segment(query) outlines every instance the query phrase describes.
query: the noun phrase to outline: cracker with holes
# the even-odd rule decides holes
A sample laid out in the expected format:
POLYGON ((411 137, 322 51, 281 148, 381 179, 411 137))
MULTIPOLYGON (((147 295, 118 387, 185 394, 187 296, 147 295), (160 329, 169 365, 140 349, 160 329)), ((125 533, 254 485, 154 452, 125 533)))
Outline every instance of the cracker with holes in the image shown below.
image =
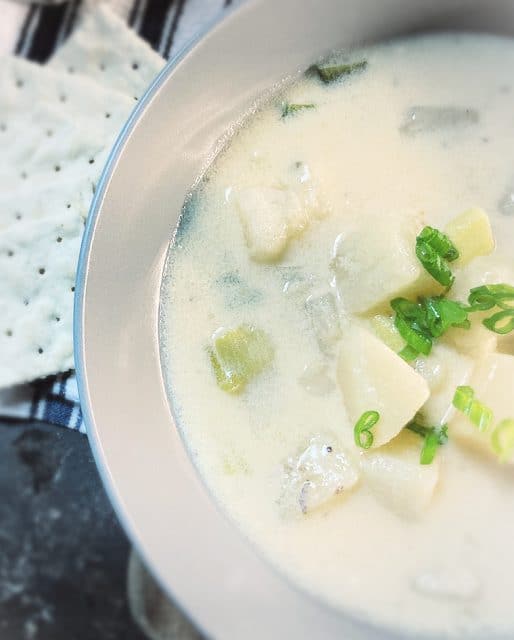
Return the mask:
POLYGON ((70 217, 64 220, 60 214, 47 219, 24 221, 12 225, 0 233, 0 354, 0 388, 72 368, 74 364, 72 334, 73 306, 73 295, 76 263, 84 225, 78 217, 70 217))
POLYGON ((150 81, 164 67, 164 60, 145 42, 126 26, 123 21, 104 5, 99 5, 92 7, 88 7, 81 17, 80 23, 66 43, 54 55, 49 63, 52 68, 67 72, 84 74, 101 83, 132 97, 140 97, 150 81))
POLYGON ((20 109, 34 110, 35 105, 43 103, 60 106, 62 113, 72 118, 78 116, 111 119, 115 122, 110 127, 117 128, 116 122, 123 122, 135 104, 134 98, 106 87, 85 76, 76 77, 72 74, 54 70, 47 65, 43 66, 13 56, 2 56, 0 60, 0 130, 8 125, 4 117, 20 109))
POLYGON ((69 118, 54 108, 44 105, 37 105, 33 111, 22 110, 8 118, 8 128, 0 136, 2 162, 0 168, 0 229, 21 218, 25 220, 40 218, 57 214, 79 216, 82 220, 86 217, 93 192, 110 147, 117 133, 104 127, 101 118, 97 121, 87 118, 69 118))
MULTIPOLYGON (((0 58, 0 352, 0 387, 6 387, 73 368, 72 318, 73 314, 73 287, 84 222, 94 190, 111 147, 134 106, 134 89, 144 87, 153 78, 157 65, 154 54, 148 55, 147 46, 133 44, 130 53, 130 65, 138 50, 140 67, 131 70, 136 84, 118 83, 115 89, 103 87, 85 74, 95 75, 87 65, 75 74, 9 57, 0 58)), ((110 31, 108 47, 116 51, 133 37, 124 26, 117 35, 110 31)), ((64 68, 75 55, 91 56, 70 43, 69 48, 58 56, 64 68)), ((101 9, 95 20, 102 20, 118 32, 119 26, 101 9)), ((120 73, 121 58, 118 53, 105 60, 119 60, 110 70, 113 75, 120 73)), ((104 78, 109 85, 116 84, 108 73, 104 78)))

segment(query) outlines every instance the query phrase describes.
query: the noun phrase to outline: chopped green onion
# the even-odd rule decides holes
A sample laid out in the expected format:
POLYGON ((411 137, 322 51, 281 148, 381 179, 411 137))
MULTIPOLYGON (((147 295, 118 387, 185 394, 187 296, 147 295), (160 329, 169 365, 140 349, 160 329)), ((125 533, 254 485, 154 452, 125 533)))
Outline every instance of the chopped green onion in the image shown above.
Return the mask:
POLYGON ((465 329, 469 329, 471 325, 468 319, 468 311, 462 303, 446 299, 442 297, 424 298, 423 303, 425 310, 425 316, 426 324, 431 335, 435 338, 439 337, 452 327, 457 327, 465 329))
POLYGON ((493 413, 491 409, 481 403, 476 399, 474 390, 468 386, 458 386, 453 399, 453 406, 466 415, 473 424, 477 427, 480 432, 485 432, 491 425, 493 418, 493 413))
POLYGON ((417 237, 417 242, 424 244, 426 244, 436 251, 441 257, 450 262, 451 262, 459 258, 459 252, 457 248, 446 234, 430 226, 426 226, 417 237))
POLYGON ((435 457, 438 447, 447 443, 448 439, 447 426, 443 425, 439 427, 434 427, 430 428, 420 424, 417 420, 413 420, 405 427, 424 438, 424 442, 420 456, 420 464, 425 465, 431 464, 435 457))
POLYGON ((403 339, 407 342, 407 344, 411 349, 416 351, 425 355, 429 355, 432 348, 432 340, 414 323, 410 324, 401 316, 397 314, 395 317, 395 325, 403 339))
POLYGON ((242 325, 237 328, 213 337, 213 346, 207 349, 218 386, 223 390, 230 393, 239 393, 251 379, 264 370, 273 361, 274 351, 266 332, 247 325, 242 325))
POLYGON ((499 457, 500 462, 504 463, 511 459, 511 458, 514 453, 514 419, 505 419, 498 424, 494 430, 491 437, 491 444, 494 451, 499 457))
POLYGON ((490 330, 501 335, 507 334, 514 330, 514 309, 500 311, 489 318, 483 320, 483 324, 490 330))
POLYGON ((447 235, 432 227, 426 226, 416 238, 416 255, 425 269, 434 279, 447 288, 451 287, 455 279, 447 263, 456 260, 459 256, 458 250, 447 235))
POLYGON ((434 248, 427 244, 417 243, 416 246, 416 255, 427 272, 438 282, 447 288, 452 286, 455 279, 447 263, 434 248))
POLYGON ((281 117, 286 118, 290 116, 295 115, 302 111, 307 110, 315 109, 315 105, 312 103, 294 103, 282 102, 282 113, 281 117))
POLYGON ((395 298, 389 303, 396 314, 394 320, 397 330, 406 342, 408 347, 400 352, 401 357, 408 361, 413 360, 419 353, 429 355, 432 347, 433 339, 438 338, 451 328, 456 327, 469 330, 471 324, 468 318, 469 308, 462 303, 446 299, 442 296, 422 298, 416 303, 403 298, 395 298))
POLYGON ((357 62, 334 65, 314 65, 313 69, 324 83, 329 84, 351 75, 357 72, 365 70, 368 64, 366 60, 362 60, 357 62))
POLYGON ((484 285, 471 289, 468 299, 468 302, 472 311, 482 311, 492 309, 495 305, 505 310, 514 308, 514 287, 506 284, 493 284, 491 285, 484 285))
POLYGON ((364 449, 368 449, 372 446, 374 439, 372 429, 380 419, 380 414, 376 411, 365 411, 354 426, 354 439, 357 446, 364 449))
POLYGON ((423 311, 418 303, 400 297, 391 300, 390 305, 395 312, 405 318, 405 319, 414 321, 420 324, 423 322, 423 311))
POLYGON ((396 298, 389 303, 396 314, 394 321, 397 330, 410 348, 402 357, 411 357, 414 351, 428 356, 432 347, 432 340, 430 335, 427 330, 424 315, 424 311, 421 305, 412 302, 404 298, 396 298))
POLYGON ((420 456, 420 465, 428 465, 432 463, 435 457, 435 455, 439 446, 439 438, 437 433, 433 432, 426 436, 424 443, 420 456))
POLYGON ((398 354, 399 356, 407 362, 411 362, 416 359, 419 355, 419 352, 415 349, 408 345, 406 345, 398 354))
POLYGON ((506 284, 494 284, 490 285, 485 285, 471 289, 468 299, 469 307, 469 311, 484 311, 489 310, 498 306, 501 310, 490 317, 482 321, 485 327, 496 333, 503 335, 509 333, 514 330, 514 287, 506 284))

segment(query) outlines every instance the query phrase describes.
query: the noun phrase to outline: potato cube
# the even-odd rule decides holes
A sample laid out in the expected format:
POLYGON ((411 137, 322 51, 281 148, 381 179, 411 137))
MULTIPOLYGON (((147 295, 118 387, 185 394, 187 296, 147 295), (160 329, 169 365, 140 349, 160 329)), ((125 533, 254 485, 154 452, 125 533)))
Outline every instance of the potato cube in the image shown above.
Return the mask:
POLYGON ((286 212, 299 209, 300 204, 297 198, 287 190, 271 188, 248 188, 243 190, 237 195, 236 204, 242 226, 245 239, 251 257, 257 261, 267 262, 275 260, 280 257, 286 247, 288 239, 288 227, 286 212))
POLYGON ((429 465, 420 465, 420 454, 423 444, 423 439, 417 434, 407 431, 403 431, 396 438, 383 447, 364 453, 361 458, 361 468, 363 479, 378 500, 399 515, 409 517, 418 517, 426 510, 432 498, 439 476, 439 464, 437 458, 429 465))
POLYGON ((388 307, 391 299, 404 294, 418 279, 422 272, 422 267, 415 254, 416 237, 422 227, 418 220, 396 219, 385 215, 369 221, 356 230, 339 236, 336 241, 332 266, 335 272, 338 291, 343 307, 349 312, 361 314, 380 307, 388 307))
POLYGON ((473 208, 464 212, 449 222, 445 229, 445 233, 448 235, 459 251, 460 255, 458 259, 454 264, 463 267, 476 257, 488 255, 493 251, 495 244, 493 234, 488 216, 481 208, 473 208))
POLYGON ((406 424, 412 419, 429 397, 429 389, 426 381, 401 358, 371 333, 357 326, 352 326, 343 334, 338 363, 338 380, 350 420, 354 425, 365 411, 371 410, 378 411, 381 418, 373 428, 374 441, 372 446, 377 447, 386 443, 399 433, 406 424))

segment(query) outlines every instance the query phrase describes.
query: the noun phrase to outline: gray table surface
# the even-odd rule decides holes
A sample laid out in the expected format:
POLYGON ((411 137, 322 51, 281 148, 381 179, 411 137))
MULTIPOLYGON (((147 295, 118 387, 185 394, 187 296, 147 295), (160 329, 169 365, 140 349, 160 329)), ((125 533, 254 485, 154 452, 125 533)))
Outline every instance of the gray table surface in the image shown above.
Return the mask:
POLYGON ((39 423, 27 424, 0 421, 0 640, 144 640, 144 636, 131 620, 126 599, 126 573, 129 545, 114 515, 100 482, 86 437, 76 432, 39 423))

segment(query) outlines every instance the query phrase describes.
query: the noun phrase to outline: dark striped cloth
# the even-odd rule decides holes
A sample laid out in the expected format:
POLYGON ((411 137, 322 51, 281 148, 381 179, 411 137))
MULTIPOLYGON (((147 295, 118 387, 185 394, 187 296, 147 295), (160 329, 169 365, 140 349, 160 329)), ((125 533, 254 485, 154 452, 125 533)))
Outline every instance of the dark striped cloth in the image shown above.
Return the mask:
MULTIPOLYGON (((108 4, 127 21, 129 25, 157 51, 165 58, 170 57, 222 11, 232 4, 232 0, 137 0, 130 6, 123 0, 107 0, 108 4)), ((16 54, 37 62, 44 63, 72 31, 82 0, 70 0, 62 4, 45 6, 36 3, 28 6, 15 46, 16 54)))
MULTIPOLYGON (((165 58, 172 56, 232 4, 236 0, 133 0, 106 0, 107 4, 126 21, 144 39, 165 58)), ((0 37, 9 42, 0 42, 0 51, 13 53, 39 63, 44 63, 72 32, 79 12, 84 9, 84 0, 72 0, 56 5, 33 4, 29 6, 10 4, 8 0, 0 0, 0 37)), ((85 432, 79 401, 76 381, 73 371, 16 388, 0 392, 0 417, 19 420, 39 420, 85 432)))

